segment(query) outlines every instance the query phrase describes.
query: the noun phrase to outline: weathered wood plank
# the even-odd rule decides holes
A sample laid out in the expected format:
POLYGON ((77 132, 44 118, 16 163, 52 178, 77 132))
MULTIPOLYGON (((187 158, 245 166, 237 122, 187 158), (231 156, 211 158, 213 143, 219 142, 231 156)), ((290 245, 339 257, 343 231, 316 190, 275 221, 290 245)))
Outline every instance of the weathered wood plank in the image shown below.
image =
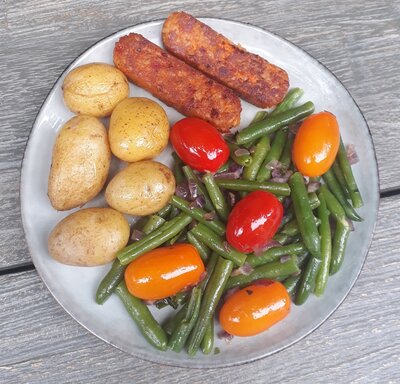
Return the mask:
POLYGON ((0 337, 2 344, 0 351, 0 382, 15 383, 73 382, 142 383, 204 383, 208 382, 261 383, 334 383, 395 383, 400 381, 400 371, 398 342, 400 335, 400 320, 398 313, 400 302, 400 278, 398 273, 400 263, 396 249, 400 236, 400 197, 393 197, 382 201, 374 242, 360 277, 348 298, 329 320, 305 339, 284 351, 265 359, 238 367, 220 369, 188 370, 153 364, 131 357, 100 341, 72 320, 54 300, 34 271, 0 277, 0 310, 0 337))

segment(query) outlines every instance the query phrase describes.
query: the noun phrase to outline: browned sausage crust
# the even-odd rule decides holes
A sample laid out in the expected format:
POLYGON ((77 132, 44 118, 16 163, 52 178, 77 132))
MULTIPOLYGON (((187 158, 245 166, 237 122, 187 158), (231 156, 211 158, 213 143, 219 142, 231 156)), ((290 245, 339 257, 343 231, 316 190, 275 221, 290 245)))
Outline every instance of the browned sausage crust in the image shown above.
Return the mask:
POLYGON ((289 87, 288 75, 284 70, 270 63, 256 54, 249 53, 244 49, 234 44, 225 37, 187 13, 181 12, 174 12, 166 19, 162 31, 163 43, 166 49, 187 63, 202 71, 209 76, 234 90, 240 97, 257 106, 263 108, 271 107, 282 101, 289 87))
POLYGON ((114 63, 133 83, 145 89, 162 101, 187 116, 201 118, 209 122, 224 133, 240 123, 241 104, 239 98, 228 88, 209 78, 199 71, 191 67, 154 44, 139 34, 132 33, 121 38, 116 44, 114 50, 114 63))

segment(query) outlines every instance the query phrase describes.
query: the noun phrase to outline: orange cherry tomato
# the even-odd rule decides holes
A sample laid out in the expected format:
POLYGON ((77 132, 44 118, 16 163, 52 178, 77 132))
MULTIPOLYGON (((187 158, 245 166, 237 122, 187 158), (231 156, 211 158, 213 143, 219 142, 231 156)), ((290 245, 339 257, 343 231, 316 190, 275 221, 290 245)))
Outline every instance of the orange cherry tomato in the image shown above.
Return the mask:
POLYGON ((329 170, 334 161, 339 148, 340 136, 338 123, 335 116, 332 113, 324 111, 310 116, 304 120, 299 129, 294 140, 292 151, 292 156, 294 164, 301 173, 306 176, 313 177, 320 176, 329 170))
POLYGON ((189 244, 178 244, 170 246, 159 248, 144 254, 129 264, 125 271, 125 282, 129 292, 134 296, 146 300, 156 300, 168 297, 177 293, 186 287, 198 283, 205 269, 204 265, 195 247, 189 244))
POLYGON ((290 298, 285 288, 280 282, 270 281, 263 281, 237 291, 228 298, 223 305, 219 314, 219 320, 222 327, 225 331, 232 335, 239 336, 252 336, 260 333, 267 329, 287 316, 290 310, 290 298))

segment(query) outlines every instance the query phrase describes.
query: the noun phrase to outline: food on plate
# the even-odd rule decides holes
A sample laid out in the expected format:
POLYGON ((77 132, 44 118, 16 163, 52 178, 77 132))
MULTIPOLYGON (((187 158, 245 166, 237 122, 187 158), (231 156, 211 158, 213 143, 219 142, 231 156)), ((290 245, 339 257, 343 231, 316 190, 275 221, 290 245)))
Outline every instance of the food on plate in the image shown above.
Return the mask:
POLYGON ((114 108, 120 101, 129 96, 129 85, 126 76, 119 70, 111 65, 103 63, 90 63, 75 68, 65 76, 62 88, 65 103, 70 110, 75 113, 99 117, 104 117, 109 116, 114 108))
POLYGON ((51 167, 48 182, 48 195, 51 203, 54 208, 61 211, 71 209, 75 207, 81 206, 96 196, 102 189, 106 181, 110 165, 111 156, 106 129, 99 119, 91 116, 80 115, 74 117, 65 123, 58 134, 53 150, 51 167))
POLYGON ((289 85, 288 74, 282 69, 259 56, 249 52, 238 45, 234 44, 228 39, 192 16, 184 12, 175 12, 170 14, 164 23, 162 31, 162 38, 165 48, 174 55, 228 87, 232 89, 245 100, 261 108, 266 108, 274 106, 281 102, 287 92, 289 85))
POLYGON ((156 300, 165 298, 173 295, 184 289, 197 284, 200 280, 205 270, 204 265, 197 250, 193 245, 184 243, 174 245, 165 247, 161 247, 144 254, 129 264, 125 271, 125 282, 129 292, 134 296, 146 300, 156 300))
POLYGON ((332 113, 324 111, 307 117, 301 124, 294 140, 292 154, 293 161, 298 170, 305 176, 314 177, 320 176, 327 172, 331 167, 336 157, 339 147, 340 138, 339 127, 336 117, 332 113))
POLYGON ((183 161, 194 169, 201 172, 216 172, 228 160, 230 151, 228 146, 221 134, 210 123, 198 118, 184 118, 175 123, 172 127, 170 137, 171 143, 175 151, 183 161))
POLYGON ((111 150, 114 155, 123 161, 132 162, 153 158, 160 154, 168 144, 169 132, 169 122, 166 114, 163 108, 156 102, 147 98, 139 97, 133 97, 122 100, 114 109, 110 119, 109 134, 109 138, 111 150))
POLYGON ((114 63, 133 83, 148 91, 163 102, 189 117, 198 117, 209 122, 222 132, 226 132, 231 128, 236 126, 240 123, 241 101, 231 90, 211 79, 172 55, 168 53, 139 34, 132 33, 126 36, 121 37, 114 47, 114 63))
POLYGON ((49 253, 56 260, 64 264, 79 266, 95 266, 105 264, 113 260, 116 256, 117 251, 125 247, 128 241, 130 232, 129 224, 122 214, 110 208, 86 208, 73 213, 68 216, 58 223, 49 235, 48 244, 49 253))
POLYGON ((286 289, 280 282, 274 281, 261 281, 259 283, 250 285, 233 293, 224 302, 219 313, 219 321, 222 327, 228 334, 236 336, 252 336, 261 333, 283 319, 289 314, 291 301, 286 289))
POLYGON ((149 160, 144 160, 130 164, 115 175, 107 186, 105 193, 105 197, 108 204, 113 208, 123 213, 132 215, 145 216, 156 212, 165 206, 175 191, 175 179, 173 174, 169 168, 161 163, 149 160))
POLYGON ((226 233, 227 241, 236 249, 242 252, 248 253, 262 250, 274 236, 281 222, 283 215, 283 206, 276 196, 268 192, 258 190, 249 194, 239 201, 234 207, 228 218, 226 233))

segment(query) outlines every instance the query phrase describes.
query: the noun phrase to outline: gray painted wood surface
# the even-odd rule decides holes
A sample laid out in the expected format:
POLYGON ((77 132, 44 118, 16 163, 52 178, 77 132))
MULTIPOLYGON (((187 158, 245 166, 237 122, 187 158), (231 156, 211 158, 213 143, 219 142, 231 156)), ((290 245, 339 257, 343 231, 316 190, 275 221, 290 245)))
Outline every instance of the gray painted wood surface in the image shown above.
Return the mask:
MULTIPOLYGON (((173 10, 185 9, 196 16, 220 17, 250 23, 269 30, 299 45, 327 66, 344 83, 360 106, 369 124, 376 148, 381 180, 380 191, 400 191, 400 131, 398 127, 400 119, 400 2, 389 0, 346 1, 308 0, 297 2, 287 0, 250 2, 246 1, 117 1, 113 2, 78 0, 57 1, 41 0, 17 1, 3 0, 0 4, 0 207, 0 271, 31 262, 21 225, 18 194, 21 159, 34 118, 52 85, 63 70, 77 55, 101 38, 130 25, 165 17, 173 10)), ((288 349, 267 359, 235 368, 212 370, 188 370, 161 366, 135 359, 103 343, 87 332, 67 315, 49 294, 35 271, 0 276, 0 383, 103 382, 167 383, 178 382, 199 383, 210 382, 275 383, 279 382, 296 383, 336 382, 341 383, 400 383, 399 341, 400 337, 399 310, 399 260, 397 252, 399 237, 400 199, 396 196, 383 199, 377 229, 372 248, 360 278, 346 301, 330 319, 310 336, 288 349)))

